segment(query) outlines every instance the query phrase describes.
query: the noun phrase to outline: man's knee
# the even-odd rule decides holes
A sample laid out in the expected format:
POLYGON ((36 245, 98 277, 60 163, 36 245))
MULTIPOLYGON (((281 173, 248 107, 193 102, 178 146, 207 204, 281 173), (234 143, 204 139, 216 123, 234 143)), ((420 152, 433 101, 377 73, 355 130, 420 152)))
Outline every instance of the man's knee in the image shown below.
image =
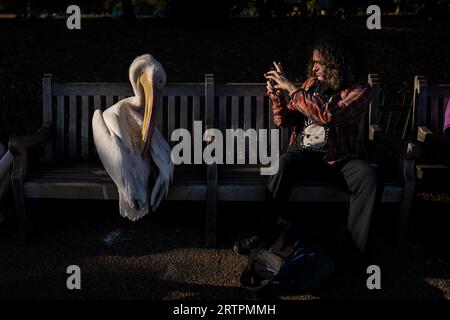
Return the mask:
POLYGON ((364 187, 369 188, 375 190, 377 189, 379 179, 378 178, 377 169, 373 166, 367 163, 366 165, 361 168, 360 172, 362 184, 364 187))
POLYGON ((362 160, 358 160, 357 164, 357 168, 356 172, 358 185, 360 188, 376 190, 379 184, 380 180, 380 175, 376 167, 372 166, 371 164, 367 162, 362 160))

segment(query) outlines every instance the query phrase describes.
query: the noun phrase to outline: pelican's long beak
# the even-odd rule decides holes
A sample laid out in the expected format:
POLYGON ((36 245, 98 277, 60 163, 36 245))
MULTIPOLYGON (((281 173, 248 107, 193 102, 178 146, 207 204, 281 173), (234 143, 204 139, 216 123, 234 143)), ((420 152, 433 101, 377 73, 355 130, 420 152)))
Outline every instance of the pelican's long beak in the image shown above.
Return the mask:
POLYGON ((152 81, 144 73, 140 76, 139 80, 144 90, 144 96, 145 103, 144 116, 142 130, 141 154, 143 159, 145 159, 149 153, 152 134, 153 134, 154 124, 153 118, 155 113, 155 107, 159 98, 154 94, 153 85, 152 81))

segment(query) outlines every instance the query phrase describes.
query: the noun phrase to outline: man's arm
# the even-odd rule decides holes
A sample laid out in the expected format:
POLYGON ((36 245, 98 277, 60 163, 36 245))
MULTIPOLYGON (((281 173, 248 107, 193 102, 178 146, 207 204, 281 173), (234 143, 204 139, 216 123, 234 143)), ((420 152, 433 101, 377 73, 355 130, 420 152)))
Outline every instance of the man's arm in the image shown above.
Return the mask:
POLYGON ((350 89, 346 96, 342 99, 338 101, 326 101, 319 96, 314 96, 303 89, 298 89, 295 91, 290 93, 291 100, 287 108, 292 111, 297 110, 318 124, 324 126, 338 126, 347 123, 359 120, 367 109, 371 99, 371 87, 367 84, 356 86, 350 89))
POLYGON ((300 115, 298 110, 289 108, 284 98, 277 95, 270 94, 269 97, 271 99, 273 120, 276 125, 280 127, 291 127, 295 122, 299 115, 300 115))
MULTIPOLYGON (((276 90, 274 80, 267 80, 267 94, 271 101, 272 106, 272 110, 273 120, 275 124, 280 127, 291 127, 302 115, 296 110, 289 110, 284 95, 281 90, 276 90)), ((278 75, 284 79, 285 79, 285 76, 281 62, 277 62, 273 61, 274 66, 278 75)), ((296 90, 297 88, 293 83, 289 83, 290 90, 296 90)), ((266 78, 270 78, 269 75, 276 71, 272 70, 267 73, 263 74, 266 78)))

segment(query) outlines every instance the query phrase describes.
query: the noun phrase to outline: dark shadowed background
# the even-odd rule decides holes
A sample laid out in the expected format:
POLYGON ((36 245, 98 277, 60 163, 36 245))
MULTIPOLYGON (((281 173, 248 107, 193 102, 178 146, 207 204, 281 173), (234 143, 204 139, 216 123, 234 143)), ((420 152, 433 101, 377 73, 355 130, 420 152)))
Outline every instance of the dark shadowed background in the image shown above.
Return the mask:
POLYGON ((450 20, 448 16, 448 1, 378 1, 383 13, 380 30, 369 30, 366 26, 366 2, 320 1, 291 0, 287 1, 183 1, 177 0, 117 1, 111 0, 79 1, 82 15, 81 30, 67 30, 65 8, 78 1, 2 1, 0 6, 0 38, 0 142, 6 144, 11 134, 33 131, 41 125, 41 80, 44 73, 52 73, 56 79, 67 81, 128 81, 128 67, 135 56, 149 52, 164 64, 169 82, 202 82, 205 73, 214 73, 216 82, 264 82, 263 74, 274 59, 282 61, 289 76, 302 81, 310 53, 308 47, 315 38, 334 32, 350 35, 366 54, 368 71, 379 74, 388 94, 386 99, 396 99, 395 94, 404 83, 411 89, 414 75, 424 74, 430 82, 448 83, 450 79, 450 20), (294 14, 296 7, 300 13, 294 14))
MULTIPOLYGON (((163 63, 169 82, 203 82, 205 73, 214 73, 216 82, 264 82, 263 74, 274 60, 282 61, 290 78, 302 82, 310 53, 307 48, 316 37, 336 32, 351 36, 366 54, 368 72, 379 73, 387 101, 398 101, 400 89, 405 88, 410 100, 414 75, 423 74, 430 83, 450 83, 450 32, 449 1, 370 1, 242 0, 220 1, 176 0, 41 0, 0 0, 0 143, 7 144, 10 135, 35 131, 42 123, 42 77, 46 72, 63 81, 128 81, 128 67, 137 54, 150 53, 163 63), (81 30, 67 30, 65 9, 72 4, 79 4, 82 13, 81 30), (382 11, 381 30, 369 30, 366 26, 368 4, 378 4, 382 11)), ((32 245, 19 247, 14 240, 14 219, 8 219, 0 225, 0 298, 85 298, 143 299, 226 299, 249 298, 239 286, 239 276, 246 259, 229 250, 236 239, 247 234, 263 204, 245 203, 220 204, 218 216, 218 250, 205 249, 203 241, 205 203, 163 203, 156 213, 134 224, 119 216, 117 201, 72 201, 36 200, 26 202, 32 212, 36 233, 32 245), (83 291, 66 290, 66 266, 77 263, 83 270, 83 291)), ((379 262, 383 272, 383 291, 367 291, 364 278, 354 275, 344 261, 326 287, 312 294, 274 293, 271 298, 290 299, 450 299, 450 270, 448 218, 450 200, 448 194, 418 193, 411 216, 410 239, 414 246, 410 255, 401 257, 394 248, 393 231, 398 208, 392 205, 382 209, 375 221, 378 243, 379 262)), ((347 209, 310 204, 305 210, 317 214, 316 221, 325 222, 323 213, 333 210, 338 212, 329 223, 342 222, 347 209)))

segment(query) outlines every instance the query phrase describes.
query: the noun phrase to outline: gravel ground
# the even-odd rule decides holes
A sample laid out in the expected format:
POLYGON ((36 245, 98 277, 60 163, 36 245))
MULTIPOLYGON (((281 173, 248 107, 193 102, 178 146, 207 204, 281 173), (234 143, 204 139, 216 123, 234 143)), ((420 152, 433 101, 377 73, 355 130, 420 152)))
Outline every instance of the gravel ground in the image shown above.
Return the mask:
MULTIPOLYGON (((239 286, 239 276, 246 263, 245 257, 236 255, 230 249, 234 240, 247 234, 252 227, 252 221, 261 206, 253 204, 223 204, 219 213, 219 241, 217 249, 206 249, 203 244, 203 204, 187 203, 166 203, 152 216, 147 216, 134 224, 119 216, 116 201, 39 201, 29 201, 36 231, 33 240, 28 246, 17 245, 13 239, 14 226, 13 219, 9 219, 0 226, 0 298, 17 299, 27 298, 50 299, 147 299, 162 300, 185 299, 199 300, 234 299, 251 299, 250 295, 239 286), (70 265, 79 265, 82 273, 82 289, 70 291, 66 288, 66 268, 70 265)), ((378 214, 374 224, 377 235, 375 261, 382 270, 382 290, 369 291, 366 287, 366 275, 354 272, 352 266, 346 261, 337 260, 335 273, 325 286, 315 291, 301 294, 292 292, 276 286, 262 295, 261 299, 305 300, 324 299, 450 299, 450 269, 448 221, 449 206, 424 200, 418 200, 413 213, 410 236, 412 247, 408 252, 396 251, 392 235, 395 208, 387 207, 378 214)), ((342 219, 333 219, 315 235, 324 238, 323 244, 332 243, 342 219)), ((320 221, 324 217, 330 217, 329 208, 321 205, 314 207, 320 221)), ((345 218, 345 208, 339 208, 339 215, 345 218)))

